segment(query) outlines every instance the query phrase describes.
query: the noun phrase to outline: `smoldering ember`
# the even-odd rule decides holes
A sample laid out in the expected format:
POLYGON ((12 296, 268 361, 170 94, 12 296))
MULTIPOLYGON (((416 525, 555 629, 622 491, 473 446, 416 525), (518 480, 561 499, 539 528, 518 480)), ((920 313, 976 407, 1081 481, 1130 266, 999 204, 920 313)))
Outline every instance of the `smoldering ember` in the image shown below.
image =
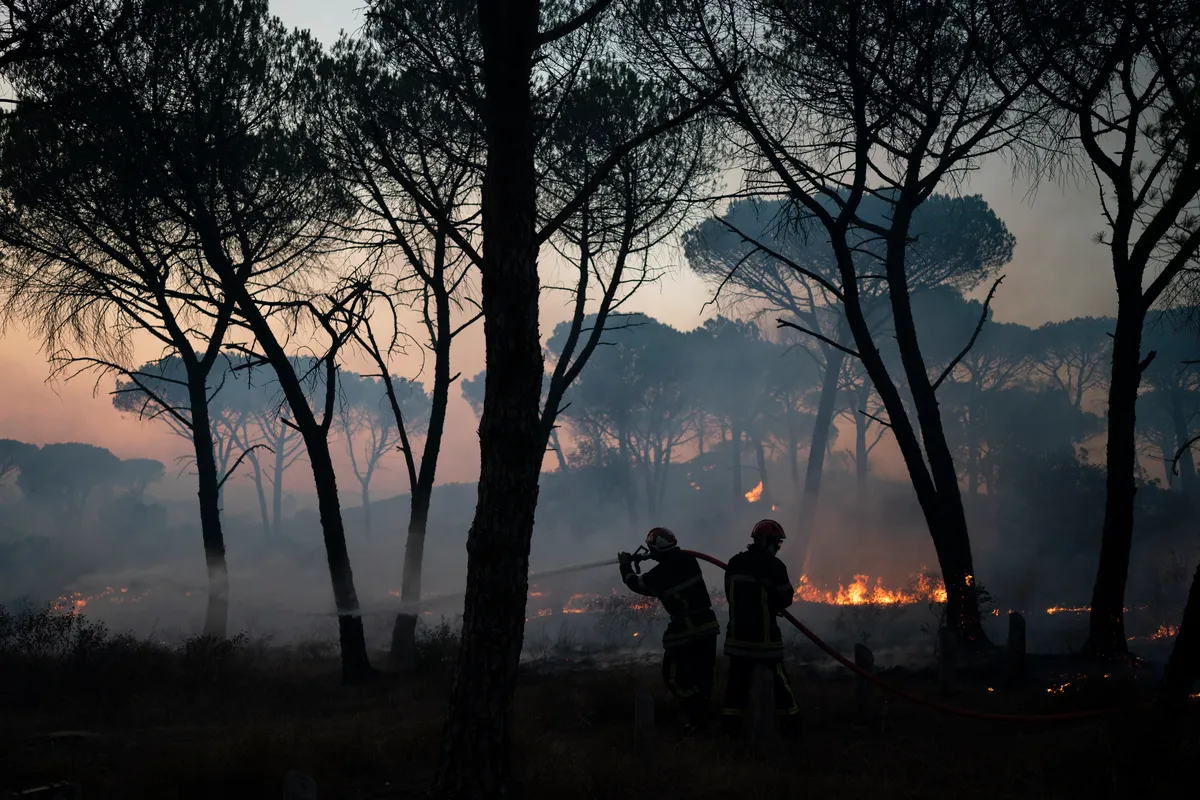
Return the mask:
POLYGON ((702 798, 815 796, 1041 798, 1185 796, 1200 735, 1200 367, 1200 18, 1184 0, 898 0, 837 3, 773 0, 3 0, 0 4, 0 697, 0 795, 27 798, 702 798))

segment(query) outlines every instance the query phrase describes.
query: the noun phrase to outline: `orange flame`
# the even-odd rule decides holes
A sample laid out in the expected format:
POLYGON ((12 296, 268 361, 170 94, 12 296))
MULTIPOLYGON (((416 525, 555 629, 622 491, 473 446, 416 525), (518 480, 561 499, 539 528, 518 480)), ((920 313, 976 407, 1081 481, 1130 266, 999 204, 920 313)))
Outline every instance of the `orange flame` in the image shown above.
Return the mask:
POLYGON ((857 573, 849 586, 838 585, 837 590, 821 589, 811 584, 807 575, 802 575, 794 595, 794 600, 832 605, 902 605, 929 602, 945 603, 946 591, 942 580, 933 581, 927 574, 916 576, 911 590, 891 589, 884 586, 881 578, 877 578, 874 585, 870 585, 869 576, 857 573))
POLYGON ((746 499, 749 503, 755 503, 759 501, 763 492, 763 482, 760 480, 757 485, 744 495, 746 499))
POLYGON ((77 614, 90 603, 106 600, 111 604, 137 603, 148 593, 144 591, 139 594, 130 594, 128 588, 120 588, 106 587, 103 591, 93 595, 85 595, 80 592, 74 592, 68 595, 61 596, 51 605, 51 609, 56 612, 65 612, 71 614, 77 614))

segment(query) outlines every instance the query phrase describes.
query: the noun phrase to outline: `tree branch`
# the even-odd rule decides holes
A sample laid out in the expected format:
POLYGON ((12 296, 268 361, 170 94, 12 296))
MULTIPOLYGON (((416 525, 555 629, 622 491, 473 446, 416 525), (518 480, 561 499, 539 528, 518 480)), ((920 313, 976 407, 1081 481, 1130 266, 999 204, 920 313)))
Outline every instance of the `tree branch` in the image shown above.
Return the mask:
POLYGON ((539 34, 536 43, 539 48, 569 35, 597 18, 612 4, 614 0, 597 0, 592 5, 572 19, 539 34))
POLYGON ((981 332, 987 317, 989 307, 995 293, 1005 276, 1001 275, 993 284, 985 300, 981 314, 973 333, 965 347, 956 355, 943 371, 939 377, 932 385, 932 390, 936 391, 940 386, 972 348, 981 332))
POLYGON ((819 333, 791 322, 781 319, 777 319, 777 327, 793 329, 805 334, 810 335, 844 353, 856 358, 862 358, 858 352, 831 339, 819 333))
POLYGON ((646 130, 617 147, 597 168, 591 177, 568 203, 537 233, 536 244, 540 246, 558 231, 589 199, 617 165, 637 147, 686 122, 713 103, 738 80, 745 71, 745 64, 734 71, 712 91, 698 99, 694 104, 678 114, 646 130))

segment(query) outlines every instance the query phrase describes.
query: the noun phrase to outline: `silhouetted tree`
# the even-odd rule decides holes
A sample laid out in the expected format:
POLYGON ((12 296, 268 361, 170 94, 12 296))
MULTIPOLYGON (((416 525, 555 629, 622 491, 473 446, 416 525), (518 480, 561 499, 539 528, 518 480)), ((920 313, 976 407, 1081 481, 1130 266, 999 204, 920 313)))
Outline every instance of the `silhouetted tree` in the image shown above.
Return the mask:
POLYGON ((1149 422, 1158 421, 1157 425, 1143 426, 1143 414, 1138 415, 1138 433, 1142 434, 1146 428, 1157 428, 1158 438, 1166 468, 1168 481, 1177 473, 1180 477, 1180 488, 1190 500, 1195 500, 1197 474, 1190 443, 1196 431, 1196 421, 1200 411, 1200 375, 1194 362, 1200 348, 1193 335, 1185 330, 1179 319, 1190 313, 1190 309, 1179 309, 1172 312, 1153 314, 1148 318, 1148 328, 1144 335, 1145 345, 1157 355, 1142 372, 1142 383, 1148 390, 1139 395, 1138 402, 1149 422))
MULTIPOLYGON (((387 387, 382 379, 342 371, 339 378, 341 398, 338 425, 346 437, 352 468, 361 488, 364 529, 367 536, 371 536, 370 483, 384 456, 402 440, 387 387), (360 456, 356 439, 365 439, 360 456)), ((429 397, 419 384, 397 376, 389 376, 390 390, 401 410, 400 418, 406 426, 404 440, 409 441, 423 431, 429 416, 429 397)))
POLYGON ((1190 3, 1171 0, 1155 3, 1063 2, 1007 4, 996 15, 1009 49, 1037 82, 1039 92, 1060 112, 1051 131, 1051 147, 1062 151, 1072 145, 1096 180, 1107 230, 1096 236, 1109 250, 1117 294, 1108 400, 1107 490, 1100 559, 1092 600, 1087 651, 1104 657, 1128 653, 1123 614, 1133 531, 1137 465, 1135 408, 1143 375, 1154 359, 1154 351, 1143 354, 1143 328, 1147 312, 1159 301, 1171 297, 1171 287, 1200 251, 1200 145, 1196 135, 1196 54, 1200 49, 1200 21, 1190 3))
POLYGON ((750 191, 787 193, 794 222, 829 238, 839 279, 832 281, 800 264, 792 267, 836 298, 844 310, 853 347, 813 330, 814 336, 861 359, 885 407, 933 539, 948 592, 947 620, 966 643, 986 642, 979 616, 969 535, 953 458, 946 441, 936 395, 942 375, 930 375, 918 340, 910 303, 910 275, 920 248, 914 245, 915 215, 938 187, 965 174, 986 154, 1020 148, 1031 138, 1030 125, 1040 118, 1039 100, 1028 92, 1032 79, 1021 74, 1012 58, 1000 57, 1001 38, 979 2, 951 0, 944 2, 827 4, 782 0, 749 3, 738 0, 663 4, 648 22, 647 58, 702 85, 731 75, 735 64, 748 58, 754 69, 718 106, 738 128, 737 141, 750 191), (870 280, 885 280, 893 329, 916 414, 912 420, 879 352, 860 286, 870 280), (864 275, 854 254, 864 242, 880 242, 875 266, 864 275), (882 225, 864 200, 876 197, 891 206, 882 225))
POLYGON ((1106 367, 1110 362, 1114 320, 1107 318, 1084 317, 1044 324, 1035 330, 1035 352, 1033 368, 1045 381, 1066 391, 1074 404, 1082 409, 1088 394, 1106 387, 1110 371, 1106 367))
MULTIPOLYGON (((139 420, 161 421, 176 435, 190 442, 194 440, 188 370, 185 360, 176 354, 141 365, 134 370, 112 369, 119 376, 112 394, 112 405, 119 411, 136 415, 139 420)), ((224 359, 218 359, 209 375, 203 376, 206 401, 203 412, 207 417, 211 440, 212 457, 216 475, 217 509, 221 508, 224 485, 231 473, 231 462, 239 442, 236 432, 244 423, 246 414, 230 397, 238 390, 227 386, 228 368, 224 359), (210 392, 209 383, 215 384, 210 392)), ((194 456, 187 460, 197 465, 201 463, 194 456)))
POLYGON ((357 343, 375 362, 392 413, 410 484, 410 503, 401 591, 403 603, 419 601, 427 522, 445 424, 450 386, 459 375, 451 373, 452 341, 480 318, 474 269, 483 140, 475 104, 461 102, 459 77, 443 74, 445 52, 461 45, 474 20, 463 19, 464 3, 413 4, 400 0, 373 1, 360 39, 342 38, 324 69, 330 110, 322 131, 336 171, 354 195, 361 211, 348 235, 380 258, 380 277, 388 283, 379 304, 406 305, 419 310, 424 334, 422 345, 433 355, 430 411, 424 445, 417 454, 407 439, 404 403, 405 385, 392 385, 388 361, 404 337, 393 309, 389 307, 390 330, 377 322, 360 330, 357 343), (458 241, 471 242, 473 248, 464 250, 458 241))
POLYGON ((121 479, 121 460, 105 448, 83 443, 55 443, 24 451, 20 458, 17 485, 28 499, 45 504, 64 515, 64 519, 77 529, 81 523, 88 498, 98 491, 110 489, 121 479))
MULTIPOLYGON (((84 0, 0 0, 0 76, 11 69, 60 57, 83 58, 97 47, 111 44, 121 33, 134 4, 84 0), (92 23, 85 27, 63 22, 67 16, 77 18, 85 13, 92 23)), ((6 98, 4 102, 11 103, 19 110, 32 101, 24 98, 6 98)))
MULTIPOLYGON (((323 282, 315 260, 334 219, 351 211, 306 125, 309 115, 319 113, 313 72, 302 67, 313 63, 316 44, 306 33, 288 33, 261 0, 163 2, 141 0, 118 47, 103 49, 100 57, 64 62, 38 79, 63 92, 55 104, 55 118, 89 123, 110 136, 104 148, 131 162, 113 199, 136 198, 136 202, 95 204, 95 211, 135 220, 169 220, 171 229, 158 235, 136 268, 159 267, 162 254, 177 254, 184 263, 168 274, 206 302, 181 328, 208 332, 206 360, 225 337, 226 317, 255 343, 229 342, 246 355, 272 366, 312 462, 341 632, 344 677, 351 682, 370 672, 341 520, 327 434, 334 412, 328 402, 323 420, 315 418, 273 320, 292 325, 310 316, 322 332, 356 303, 362 293, 358 279, 311 299, 310 286, 323 282)), ((194 421, 206 399, 198 391, 190 406, 194 421)), ((223 552, 223 543, 209 542, 209 555, 223 552)), ((216 470, 201 463, 199 474, 213 476, 216 470)), ((203 513, 215 515, 215 499, 209 500, 203 513)), ((208 459, 206 448, 197 447, 197 457, 208 459)), ((326 350, 323 366, 335 368, 326 350)), ((172 282, 168 299, 179 289, 172 282)), ((215 486, 205 492, 215 498, 215 486)))
MULTIPOLYGON (((836 258, 828 239, 789 222, 786 202, 743 201, 732 204, 724 216, 707 220, 686 234, 683 246, 691 268, 736 305, 757 314, 787 312, 806 330, 818 335, 804 344, 818 363, 822 388, 817 398, 797 534, 802 543, 809 535, 816 511, 824 462, 835 416, 843 407, 840 401, 871 391, 866 371, 847 363, 845 350, 834 345, 851 341, 843 310, 829 287, 838 281, 836 258)), ((913 212, 912 246, 907 267, 910 293, 915 297, 934 287, 950 287, 964 291, 975 288, 1011 256, 1013 237, 981 198, 932 195, 913 212)), ((890 331, 887 285, 876 272, 886 247, 882 241, 866 237, 856 243, 853 255, 857 271, 861 274, 860 301, 873 334, 882 339, 885 327, 890 331)), ((863 223, 879 227, 889 224, 892 205, 884 196, 865 196, 857 213, 863 223)), ((847 406, 863 437, 874 420, 847 406)), ((838 206, 834 199, 822 199, 821 204, 833 213, 838 206)))
POLYGON ((37 450, 37 446, 10 439, 0 439, 0 481, 5 480, 8 476, 19 472, 22 459, 32 452, 37 450))
POLYGON ((145 489, 151 484, 159 481, 165 476, 165 467, 163 463, 154 459, 142 458, 122 459, 119 471, 120 483, 128 487, 131 495, 136 502, 142 502, 145 489))
MULTIPOLYGON (((573 2, 545 6, 538 0, 478 0, 473 7, 479 37, 453 65, 464 76, 462 92, 476 96, 487 148, 481 194, 482 254, 480 265, 487 370, 480 428, 481 472, 477 513, 468 537, 468 569, 462 645, 453 685, 441 759, 433 792, 440 797, 494 797, 511 791, 510 715, 524 624, 529 553, 540 471, 551 429, 540 403, 544 364, 538 329, 540 289, 537 262, 539 248, 586 210, 588 202, 621 163, 642 145, 694 118, 710 101, 710 96, 646 121, 606 154, 597 153, 584 181, 553 214, 545 214, 537 163, 539 138, 553 122, 557 108, 566 106, 581 66, 609 40, 605 16, 611 0, 603 0, 581 11, 573 2)), ((559 410, 551 393, 549 410, 559 410)))

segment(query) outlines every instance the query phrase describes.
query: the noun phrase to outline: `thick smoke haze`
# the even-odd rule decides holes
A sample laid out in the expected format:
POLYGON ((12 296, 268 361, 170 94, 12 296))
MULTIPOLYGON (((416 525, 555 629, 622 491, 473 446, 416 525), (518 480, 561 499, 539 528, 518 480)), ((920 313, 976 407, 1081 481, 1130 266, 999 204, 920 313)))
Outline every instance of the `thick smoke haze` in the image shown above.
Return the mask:
MULTIPOLYGON (((71 588, 89 597, 112 587, 129 590, 129 603, 94 602, 96 614, 116 614, 142 629, 192 628, 203 613, 205 578, 195 509, 195 478, 181 460, 191 447, 161 424, 121 414, 112 407, 112 378, 50 381, 46 353, 20 327, 12 327, 0 342, 0 373, 6 391, 0 403, 0 437, 29 443, 84 442, 107 448, 120 458, 155 458, 165 463, 166 476, 147 490, 147 498, 162 503, 168 513, 154 532, 136 531, 132 520, 115 521, 74 553, 75 564, 40 573, 37 553, 24 553, 32 568, 19 571, 4 595, 46 596, 71 588)), ((1031 186, 998 160, 988 160, 960 190, 982 195, 1016 238, 1015 252, 993 304, 994 320, 1031 326, 1077 317, 1111 315, 1115 308, 1115 293, 1105 249, 1091 241, 1103 224, 1091 184, 1031 186)), ((303 460, 287 473, 286 530, 268 537, 257 522, 258 502, 244 469, 227 486, 224 497, 232 590, 231 629, 332 630, 331 601, 310 474, 303 460)), ((794 580, 807 569, 848 583, 859 569, 897 584, 924 565, 936 569, 936 560, 895 445, 888 437, 871 456, 871 479, 881 482, 875 520, 867 534, 848 521, 854 510, 853 472, 831 459, 815 535, 807 554, 784 553, 794 580)), ((726 557, 742 545, 742 530, 767 511, 753 505, 739 519, 718 510, 718 504, 688 500, 686 481, 676 478, 661 520, 640 519, 638 526, 617 512, 581 520, 571 512, 594 501, 561 494, 550 478, 542 489, 532 559, 535 571, 604 558, 637 546, 642 528, 661 522, 681 531, 692 545, 726 557)), ((401 456, 389 453, 372 485, 374 532, 369 540, 362 534, 357 490, 343 443, 332 446, 350 538, 351 559, 375 643, 381 644, 390 620, 380 613, 399 586, 408 487, 401 456)), ((462 394, 460 381, 451 390, 426 554, 426 590, 438 594, 461 591, 465 572, 464 545, 474 506, 479 464, 476 415, 462 394)), ((658 255, 662 278, 641 290, 626 310, 643 312, 683 332, 715 316, 711 287, 685 268, 680 250, 665 246, 658 255)), ((308 27, 327 44, 362 23, 356 2, 280 1, 272 9, 289 25, 308 27)), ((1006 600, 1020 606, 1051 603, 1045 589, 1082 601, 1095 567, 1091 551, 1074 563, 1077 575, 1069 581, 1038 574, 1023 584, 1009 582, 1006 600)), ((454 341, 452 371, 468 379, 484 369, 482 326, 477 325, 454 341)), ((979 524, 971 529, 980 564, 997 574, 1014 572, 993 525, 979 524)), ((568 315, 570 297, 548 292, 543 295, 540 327, 545 341, 568 315)), ((618 584, 614 569, 561 581, 561 593, 606 592, 618 584)), ((432 363, 411 346, 408 354, 392 362, 392 371, 430 386, 432 363)), ((798 501, 787 489, 777 491, 777 515, 789 525, 798 501)), ((854 454, 853 425, 842 420, 835 452, 854 454)), ((553 282, 561 266, 547 249, 542 266, 544 281, 553 282)), ((159 355, 148 342, 141 342, 134 358, 138 364, 159 355)), ((369 373, 368 364, 349 359, 346 368, 369 373)), ((419 318, 412 313, 403 320, 415 332, 419 318)), ((53 528, 59 522, 31 519, 25 521, 53 528)), ((704 494, 727 496, 727 489, 713 487, 704 494)), ((451 601, 443 611, 454 614, 459 606, 451 601)), ((547 456, 545 469, 554 470, 554 458, 547 456)))

